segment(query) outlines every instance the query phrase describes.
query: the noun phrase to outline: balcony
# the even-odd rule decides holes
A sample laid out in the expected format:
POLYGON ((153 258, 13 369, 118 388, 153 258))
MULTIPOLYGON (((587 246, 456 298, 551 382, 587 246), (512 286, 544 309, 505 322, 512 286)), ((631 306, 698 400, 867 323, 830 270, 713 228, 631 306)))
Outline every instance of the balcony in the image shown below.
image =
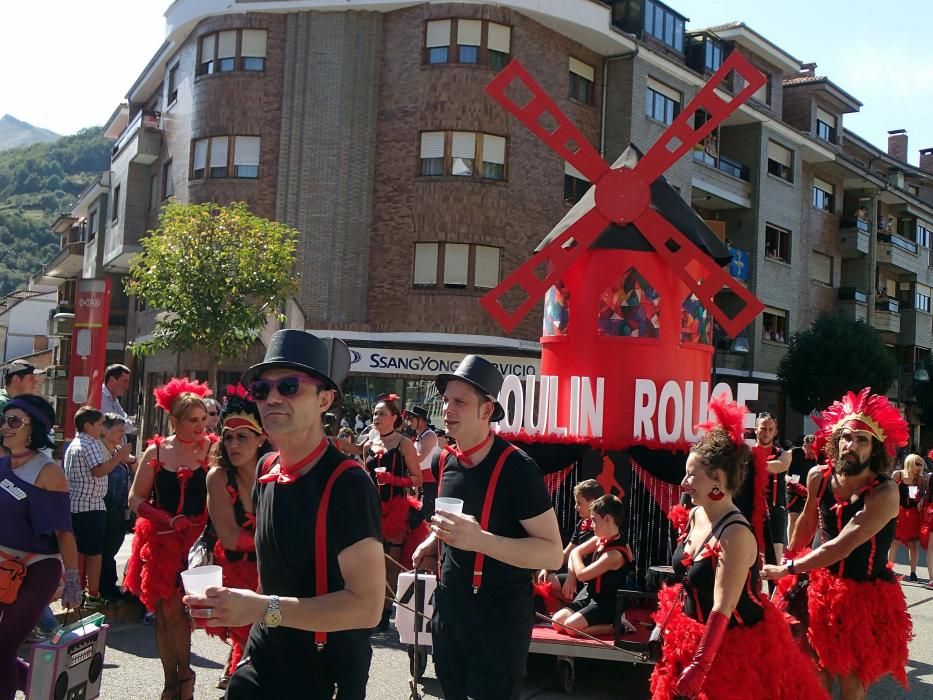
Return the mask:
POLYGON ((893 233, 878 233, 878 263, 892 267, 899 271, 905 271, 916 274, 921 269, 921 264, 916 243, 893 233))
POLYGON ((733 160, 720 156, 715 156, 704 150, 694 150, 693 155, 694 160, 700 167, 693 168, 692 186, 694 188, 693 203, 706 209, 725 209, 750 208, 752 191, 749 168, 733 160))
POLYGON ((118 158, 128 157, 131 162, 146 165, 153 163, 159 157, 161 146, 160 112, 141 110, 127 127, 114 145, 112 151, 112 161, 116 162, 118 158))
POLYGON ((868 254, 870 242, 869 224, 865 220, 853 218, 843 218, 840 223, 840 246, 841 254, 844 259, 857 258, 868 254))
POLYGON ((933 317, 931 313, 916 309, 904 309, 900 314, 901 318, 898 345, 923 347, 928 349, 933 347, 933 317))
POLYGON ((66 244, 44 265, 42 270, 34 277, 34 281, 38 284, 56 286, 60 286, 69 279, 75 279, 79 277, 82 271, 85 243, 81 241, 66 244))
MULTIPOLYGON (((884 335, 888 334, 896 336, 899 334, 901 325, 899 306, 897 300, 887 299, 876 301, 875 306, 874 321, 873 326, 884 335)), ((885 340, 891 340, 889 337, 885 340)))
POLYGON ((837 290, 838 310, 847 318, 865 321, 867 320, 867 293, 852 287, 841 287, 837 290))

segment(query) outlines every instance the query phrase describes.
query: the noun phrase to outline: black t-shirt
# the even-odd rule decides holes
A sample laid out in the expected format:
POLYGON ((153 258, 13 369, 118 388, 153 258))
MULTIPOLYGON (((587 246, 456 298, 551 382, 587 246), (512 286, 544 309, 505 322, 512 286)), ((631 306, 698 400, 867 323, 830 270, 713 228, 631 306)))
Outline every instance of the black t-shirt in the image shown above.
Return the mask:
MULTIPOLYGON (((256 531, 255 538, 260 585, 263 593, 304 598, 315 596, 315 523, 322 494, 329 478, 340 463, 349 459, 331 444, 311 471, 289 484, 258 483, 254 495, 256 506, 256 531)), ((345 549, 366 538, 381 540, 380 504, 377 492, 365 470, 357 465, 338 476, 331 490, 327 516, 327 558, 328 592, 342 590, 344 586, 337 557, 345 549)), ((313 632, 281 627, 270 629, 257 625, 253 630, 272 637, 281 636, 313 648, 313 632)))
POLYGON ((592 522, 590 518, 580 518, 577 522, 576 526, 569 542, 575 547, 591 539, 595 534, 592 527, 592 522))
MULTIPOLYGON (((506 458, 494 494, 487 531, 495 535, 512 538, 525 538, 527 534, 520 521, 527 520, 542 514, 553 507, 540 470, 534 461, 523 451, 516 449, 506 458)), ((483 461, 473 467, 463 468, 453 454, 446 453, 439 496, 458 498, 464 500, 463 513, 474 517, 480 522, 488 484, 497 461, 509 443, 496 435, 489 453, 483 461)), ((531 596, 532 570, 518 568, 486 556, 480 593, 498 597, 531 596)), ((471 593, 475 558, 476 554, 444 545, 442 549, 441 584, 454 591, 471 593)), ((440 454, 433 458, 433 468, 436 474, 440 454)))
POLYGON ((791 463, 786 475, 799 475, 799 482, 805 485, 807 482, 807 477, 809 472, 812 467, 816 466, 818 462, 816 458, 807 457, 803 447, 796 447, 791 450, 791 463))
MULTIPOLYGON (((769 507, 786 506, 786 497, 785 472, 775 474, 769 472, 767 499, 769 507)), ((778 460, 784 451, 782 449, 772 444, 770 454, 767 460, 778 460)))

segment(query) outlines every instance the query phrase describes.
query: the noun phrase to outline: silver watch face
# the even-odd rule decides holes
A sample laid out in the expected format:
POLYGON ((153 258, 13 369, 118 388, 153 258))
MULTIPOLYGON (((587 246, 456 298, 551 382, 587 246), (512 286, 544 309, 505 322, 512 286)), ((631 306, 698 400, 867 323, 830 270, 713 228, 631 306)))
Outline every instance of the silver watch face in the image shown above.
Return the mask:
POLYGON ((264 616, 264 624, 268 627, 276 627, 280 625, 282 621, 282 615, 280 609, 279 610, 278 598, 273 597, 270 601, 264 616))

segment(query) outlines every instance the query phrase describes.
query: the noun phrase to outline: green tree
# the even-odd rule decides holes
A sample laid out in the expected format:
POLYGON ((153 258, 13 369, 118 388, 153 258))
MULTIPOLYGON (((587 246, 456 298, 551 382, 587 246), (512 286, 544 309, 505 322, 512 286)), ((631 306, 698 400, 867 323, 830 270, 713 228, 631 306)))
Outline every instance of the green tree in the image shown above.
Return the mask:
POLYGON ((850 319, 834 313, 824 313, 807 329, 792 336, 788 351, 780 363, 777 374, 780 381, 784 384, 792 407, 803 414, 826 407, 848 391, 870 386, 875 393, 885 393, 895 379, 897 370, 896 361, 886 347, 879 333, 863 321, 850 319))
POLYGON ((243 355, 265 327, 269 315, 278 311, 298 287, 294 269, 297 232, 289 226, 253 215, 242 201, 223 207, 215 204, 183 204, 171 202, 160 211, 159 227, 141 240, 143 252, 132 259, 126 285, 126 292, 141 299, 150 307, 164 310, 157 321, 152 340, 135 346, 133 352, 142 356, 163 348, 178 353, 197 347, 206 350, 217 360, 243 355))

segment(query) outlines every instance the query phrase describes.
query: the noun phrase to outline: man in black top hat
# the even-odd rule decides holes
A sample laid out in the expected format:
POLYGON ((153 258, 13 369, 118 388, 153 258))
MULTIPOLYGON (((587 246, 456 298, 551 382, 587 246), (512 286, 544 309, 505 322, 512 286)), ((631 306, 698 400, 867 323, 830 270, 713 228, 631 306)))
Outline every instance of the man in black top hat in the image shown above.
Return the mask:
POLYGON ((278 452, 259 462, 260 474, 254 496, 256 515, 255 541, 261 594, 243 590, 210 587, 204 596, 187 596, 184 601, 211 626, 234 627, 253 624, 244 658, 229 681, 227 698, 238 700, 258 698, 331 700, 336 690, 341 700, 364 699, 371 655, 368 631, 378 623, 383 609, 385 570, 381 537, 379 498, 368 474, 328 442, 321 419, 340 396, 339 383, 346 378, 350 362, 349 350, 339 339, 321 339, 300 330, 281 330, 274 335, 262 363, 253 366, 242 377, 259 408, 263 424, 278 452))
POLYGON ((437 539, 443 543, 432 630, 435 667, 447 700, 502 700, 520 697, 534 616, 532 593, 532 571, 558 568, 562 561, 562 543, 557 520, 539 467, 524 453, 491 432, 490 422, 500 420, 505 414, 497 398, 503 379, 497 368, 480 356, 467 356, 453 374, 440 374, 435 382, 444 399, 443 417, 448 431, 457 441, 458 449, 449 448, 436 457, 433 464, 439 475, 439 497, 462 499, 462 515, 438 510, 432 519, 432 535, 414 552, 415 565, 434 550, 437 539))
POLYGON ((434 503, 437 493, 437 485, 432 472, 432 462, 438 447, 437 435, 428 425, 428 412, 424 407, 416 405, 406 412, 406 419, 409 427, 414 433, 413 441, 422 474, 422 507, 421 512, 423 517, 430 517, 434 511, 434 503))

